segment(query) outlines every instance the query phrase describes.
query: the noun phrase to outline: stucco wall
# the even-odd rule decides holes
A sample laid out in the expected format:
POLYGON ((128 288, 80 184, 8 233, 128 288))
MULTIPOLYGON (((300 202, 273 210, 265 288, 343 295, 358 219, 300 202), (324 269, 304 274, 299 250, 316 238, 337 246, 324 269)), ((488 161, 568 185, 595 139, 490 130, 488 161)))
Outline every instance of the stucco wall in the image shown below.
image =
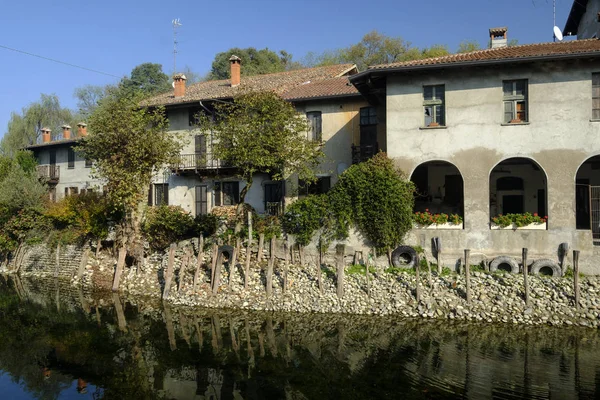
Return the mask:
POLYGON ((592 245, 591 231, 575 231, 575 176, 580 165, 590 157, 600 154, 600 122, 591 121, 591 72, 600 71, 600 62, 572 62, 567 65, 557 63, 533 66, 528 68, 474 69, 425 75, 389 76, 387 87, 387 135, 388 153, 405 172, 411 174, 419 164, 432 160, 448 161, 458 168, 464 180, 465 223, 462 231, 435 232, 429 231, 414 231, 409 239, 417 242, 435 236, 444 237, 446 251, 459 255, 465 247, 491 254, 520 254, 521 247, 528 247, 534 255, 554 258, 559 243, 566 242, 583 252, 581 260, 587 272, 600 273, 600 264, 592 245), (512 157, 527 157, 538 163, 547 176, 548 231, 490 231, 489 188, 490 172, 498 163, 512 157), (529 125, 503 126, 502 80, 529 79, 529 125), (423 129, 423 85, 445 84, 447 129, 423 129))

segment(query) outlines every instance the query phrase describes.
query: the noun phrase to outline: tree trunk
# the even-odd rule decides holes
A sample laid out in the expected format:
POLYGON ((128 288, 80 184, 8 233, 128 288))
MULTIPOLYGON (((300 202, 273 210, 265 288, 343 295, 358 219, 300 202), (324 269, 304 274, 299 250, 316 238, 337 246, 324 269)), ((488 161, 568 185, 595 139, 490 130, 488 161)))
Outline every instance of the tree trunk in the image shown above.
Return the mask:
POLYGON ((268 261, 266 276, 266 291, 267 297, 270 297, 272 293, 272 287, 273 285, 272 280, 274 263, 275 255, 275 237, 271 237, 270 242, 270 257, 268 261))
POLYGON ((194 275, 193 288, 193 292, 196 293, 199 277, 202 265, 203 260, 204 238, 202 234, 200 234, 199 241, 198 250, 198 254, 196 266, 196 270, 194 275))
POLYGON ((240 201, 236 208, 236 224, 234 232, 238 235, 241 230, 242 226, 242 217, 243 207, 245 203, 245 198, 253 182, 253 174, 248 177, 244 177, 246 184, 240 192, 240 201))
POLYGON ((257 263, 260 263, 262 256, 264 244, 264 233, 259 233, 259 239, 257 255, 257 263))
POLYGON ((250 265, 252 253, 252 216, 251 212, 248 212, 248 238, 246 256, 245 268, 244 277, 244 289, 247 289, 249 284, 250 265))

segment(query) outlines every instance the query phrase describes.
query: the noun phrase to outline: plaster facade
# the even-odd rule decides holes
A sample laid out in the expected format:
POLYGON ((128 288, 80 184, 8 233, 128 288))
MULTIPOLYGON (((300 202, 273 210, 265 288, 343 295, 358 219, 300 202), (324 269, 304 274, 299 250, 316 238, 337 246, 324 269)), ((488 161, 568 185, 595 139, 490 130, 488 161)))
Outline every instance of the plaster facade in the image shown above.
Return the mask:
POLYGON ((442 238, 444 251, 449 257, 459 258, 465 248, 491 256, 505 254, 517 257, 526 246, 532 258, 555 258, 559 243, 567 242, 572 248, 582 250, 581 262, 582 272, 600 274, 600 249, 593 246, 591 230, 575 230, 575 180, 580 166, 589 158, 600 154, 600 122, 591 120, 592 110, 592 73, 600 71, 600 63, 595 60, 530 64, 526 66, 495 68, 473 68, 425 74, 421 73, 390 75, 387 81, 387 150, 398 166, 410 175, 420 164, 434 160, 445 161, 455 166, 460 172, 464 181, 464 229, 459 231, 413 230, 408 240, 429 248, 432 235, 442 238), (497 165, 512 158, 525 158, 537 163, 547 182, 529 182, 525 196, 531 203, 538 187, 546 186, 548 229, 541 231, 499 231, 490 229, 490 173, 497 165), (503 80, 528 79, 528 122, 521 124, 503 124, 503 80), (445 85, 446 128, 424 128, 423 85, 445 85))

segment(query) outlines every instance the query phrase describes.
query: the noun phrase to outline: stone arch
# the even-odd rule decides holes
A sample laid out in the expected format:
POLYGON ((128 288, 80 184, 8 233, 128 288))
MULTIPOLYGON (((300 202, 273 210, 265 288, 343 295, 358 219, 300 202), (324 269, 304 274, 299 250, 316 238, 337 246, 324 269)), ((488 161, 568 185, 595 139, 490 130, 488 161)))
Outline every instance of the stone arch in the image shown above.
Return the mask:
POLYGON ((598 226, 600 221, 596 221, 596 224, 593 223, 593 210, 599 207, 594 207, 594 201, 600 201, 595 193, 598 190, 591 187, 600 187, 600 155, 596 155, 588 158, 582 163, 577 170, 575 178, 575 211, 576 229, 591 230, 593 225, 598 226))
POLYGON ((431 160, 420 164, 413 170, 410 176, 410 180, 415 184, 416 190, 414 212, 418 211, 423 212, 427 210, 433 214, 438 213, 457 214, 464 218, 464 179, 459 169, 453 164, 447 161, 439 160, 431 160))
POLYGON ((528 157, 511 157, 503 160, 494 166, 489 172, 489 196, 490 218, 503 214, 524 213, 528 212, 543 217, 548 215, 547 194, 547 174, 538 162, 528 157))

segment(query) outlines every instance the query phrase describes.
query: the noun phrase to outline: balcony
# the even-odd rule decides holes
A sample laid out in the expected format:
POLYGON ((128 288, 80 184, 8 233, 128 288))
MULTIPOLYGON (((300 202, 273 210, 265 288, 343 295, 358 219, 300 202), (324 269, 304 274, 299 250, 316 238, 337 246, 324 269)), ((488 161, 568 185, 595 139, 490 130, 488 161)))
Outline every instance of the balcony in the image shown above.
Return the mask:
POLYGON ((232 168, 231 164, 230 164, 225 161, 214 158, 210 153, 195 153, 191 154, 180 154, 170 165, 170 169, 175 172, 186 171, 211 170, 226 168, 232 168))
POLYGON ((54 183, 54 184, 58 183, 60 176, 60 167, 55 165, 42 165, 37 167, 37 171, 39 176, 46 179, 50 183, 54 183))
POLYGON ((366 161, 374 156, 379 151, 378 144, 372 145, 352 145, 352 163, 355 164, 366 161))

